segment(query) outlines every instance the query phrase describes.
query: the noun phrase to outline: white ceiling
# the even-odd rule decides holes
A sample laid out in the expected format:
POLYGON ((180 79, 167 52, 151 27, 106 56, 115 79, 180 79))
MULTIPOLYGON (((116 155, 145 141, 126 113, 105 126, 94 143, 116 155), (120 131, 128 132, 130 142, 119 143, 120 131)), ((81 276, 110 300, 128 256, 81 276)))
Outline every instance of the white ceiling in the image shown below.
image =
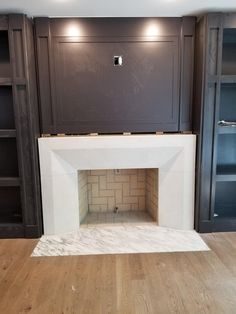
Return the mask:
POLYGON ((25 13, 31 16, 100 16, 118 16, 122 17, 137 16, 172 16, 197 15, 200 13, 210 11, 236 11, 236 0, 0 0, 0 12, 3 13, 17 12, 21 13, 25 13))

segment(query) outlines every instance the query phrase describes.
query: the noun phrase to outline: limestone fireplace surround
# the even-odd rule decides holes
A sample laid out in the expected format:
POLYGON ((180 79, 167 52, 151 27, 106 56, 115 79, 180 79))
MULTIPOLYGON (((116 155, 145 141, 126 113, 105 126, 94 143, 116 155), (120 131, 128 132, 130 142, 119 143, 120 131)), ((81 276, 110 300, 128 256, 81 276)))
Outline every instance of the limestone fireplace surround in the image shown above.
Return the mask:
POLYGON ((130 135, 78 136, 52 137, 43 137, 39 139, 39 148, 41 180, 43 212, 44 234, 49 235, 54 235, 78 231, 80 224, 79 205, 78 170, 121 169, 141 169, 158 168, 159 192, 158 198, 159 202, 158 207, 158 226, 186 230, 192 230, 194 225, 194 192, 195 170, 195 151, 196 139, 195 135, 185 134, 166 134, 164 135, 130 135))

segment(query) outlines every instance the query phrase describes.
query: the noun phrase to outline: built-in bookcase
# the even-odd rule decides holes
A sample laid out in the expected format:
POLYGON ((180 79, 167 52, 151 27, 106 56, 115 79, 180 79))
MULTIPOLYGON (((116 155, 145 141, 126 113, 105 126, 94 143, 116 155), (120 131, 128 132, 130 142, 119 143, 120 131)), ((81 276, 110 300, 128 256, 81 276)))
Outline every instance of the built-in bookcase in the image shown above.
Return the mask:
POLYGON ((196 29, 197 36, 196 45, 195 80, 195 101, 194 132, 198 135, 197 146, 196 198, 196 229, 201 232, 222 231, 236 231, 236 13, 210 13, 199 19, 196 29))
POLYGON ((1 30, 0 33, 0 223, 1 227, 9 227, 11 224, 19 227, 22 223, 21 189, 18 164, 17 143, 15 116, 14 104, 13 103, 12 75, 8 34, 8 30, 1 30))
POLYGON ((14 14, 12 15, 0 15, 0 237, 4 238, 19 237, 37 237, 41 235, 40 207, 37 161, 37 147, 38 125, 36 88, 35 77, 35 66, 32 23, 23 15, 14 14), (34 111, 34 115, 30 114, 34 111))
POLYGON ((219 109, 217 114, 218 116, 218 126, 216 134, 216 147, 215 149, 216 163, 215 201, 214 204, 214 218, 218 223, 222 220, 226 223, 227 218, 229 221, 236 220, 236 28, 225 28, 223 31, 222 61, 220 83, 219 109))

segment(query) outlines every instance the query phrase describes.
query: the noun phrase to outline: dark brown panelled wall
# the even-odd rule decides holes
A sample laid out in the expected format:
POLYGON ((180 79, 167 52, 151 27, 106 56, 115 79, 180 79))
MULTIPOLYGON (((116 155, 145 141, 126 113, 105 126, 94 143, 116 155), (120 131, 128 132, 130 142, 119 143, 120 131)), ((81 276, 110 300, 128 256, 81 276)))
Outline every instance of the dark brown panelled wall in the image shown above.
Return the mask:
POLYGON ((191 131, 193 70, 195 18, 188 17, 184 18, 35 18, 40 105, 41 129, 42 133, 49 134, 63 133, 67 134, 90 133, 153 132, 159 131, 172 132, 191 131))
POLYGON ((236 230, 236 56, 236 14, 211 13, 198 19, 195 38, 195 17, 171 18, 55 18, 39 17, 32 20, 21 14, 1 15, 0 20, 0 237, 39 237, 42 233, 42 226, 40 192, 37 141, 38 137, 45 134, 86 134, 90 133, 109 134, 130 132, 135 133, 174 132, 194 132, 197 136, 197 149, 195 226, 198 231, 203 232, 236 230))
POLYGON ((192 131, 192 97, 195 21, 194 17, 178 18, 41 18, 29 19, 23 14, 0 15, 0 237, 39 237, 42 233, 42 225, 37 140, 42 134, 55 134, 118 133, 131 132, 135 133, 192 131), (38 73, 36 82, 36 69, 38 73))

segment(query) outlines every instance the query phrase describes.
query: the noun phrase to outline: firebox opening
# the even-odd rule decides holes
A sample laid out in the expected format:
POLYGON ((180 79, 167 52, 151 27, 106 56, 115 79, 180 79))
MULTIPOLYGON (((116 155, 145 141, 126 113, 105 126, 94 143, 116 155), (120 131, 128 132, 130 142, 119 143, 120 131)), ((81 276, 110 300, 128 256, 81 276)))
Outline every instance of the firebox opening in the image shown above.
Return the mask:
POLYGON ((108 170, 86 170, 78 171, 79 201, 79 210, 80 222, 82 225, 111 223, 121 223, 152 222, 157 222, 158 212, 158 169, 110 169, 108 170))

